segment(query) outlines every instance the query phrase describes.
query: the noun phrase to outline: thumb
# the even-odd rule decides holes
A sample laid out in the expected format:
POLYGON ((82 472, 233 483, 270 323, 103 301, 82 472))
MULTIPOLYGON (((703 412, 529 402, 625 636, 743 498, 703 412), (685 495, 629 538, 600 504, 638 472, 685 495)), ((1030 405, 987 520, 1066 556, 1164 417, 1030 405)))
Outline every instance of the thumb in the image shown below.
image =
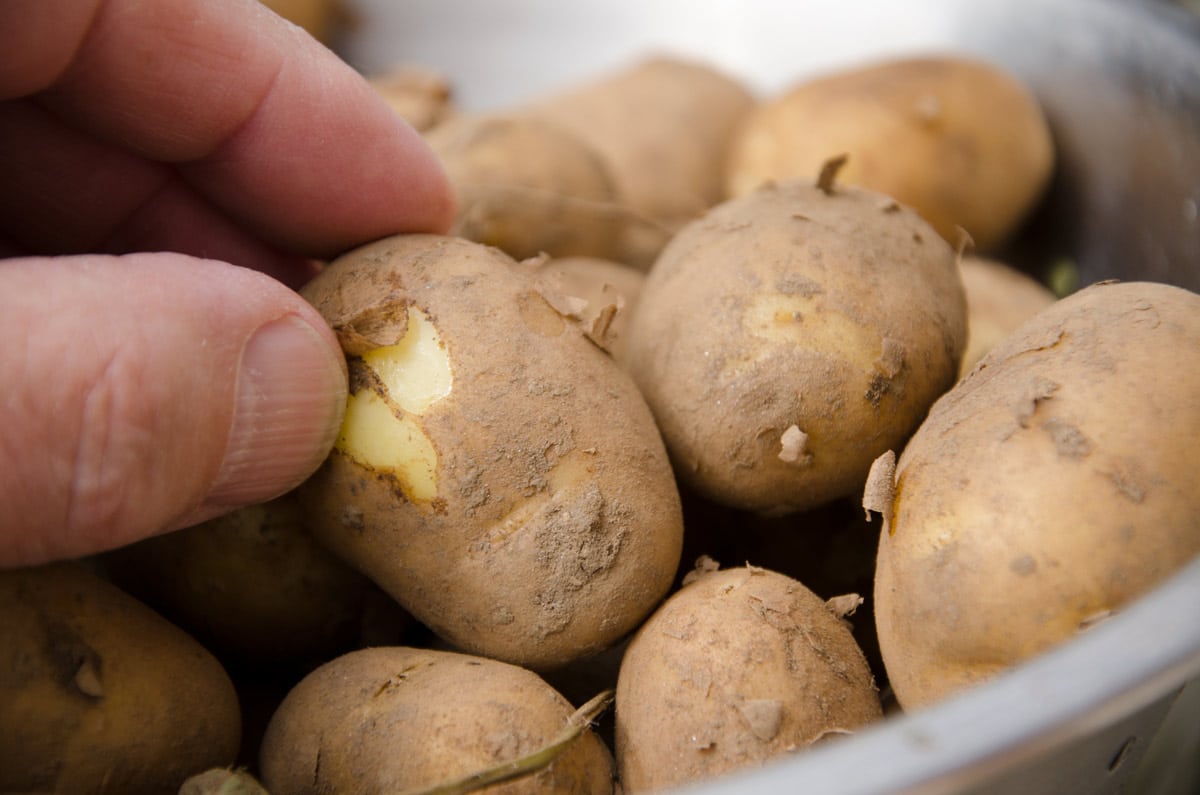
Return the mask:
POLYGON ((92 554, 210 518, 238 505, 266 500, 294 487, 319 466, 336 438, 346 400, 346 366, 334 335, 313 308, 290 289, 255 271, 175 253, 16 259, 0 262, 0 506, 0 568, 92 554))

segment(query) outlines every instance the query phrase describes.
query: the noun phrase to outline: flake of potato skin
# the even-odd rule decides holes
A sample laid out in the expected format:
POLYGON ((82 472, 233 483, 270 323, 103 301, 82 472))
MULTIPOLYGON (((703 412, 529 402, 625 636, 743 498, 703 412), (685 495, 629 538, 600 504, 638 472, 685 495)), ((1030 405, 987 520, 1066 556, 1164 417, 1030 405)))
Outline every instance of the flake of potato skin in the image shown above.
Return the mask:
POLYGON ((1018 401, 1015 412, 1019 425, 1024 428, 1028 428, 1031 420, 1041 403, 1052 398, 1054 394, 1060 387, 1058 383, 1042 378, 1038 378, 1018 401))
POLYGON ((783 706, 781 701, 777 699, 752 699, 737 705, 737 710, 746 722, 754 736, 764 742, 768 742, 776 737, 782 724, 783 714, 783 706))
POLYGON ((104 689, 101 681, 98 661, 91 656, 87 656, 75 673, 72 683, 79 692, 87 696, 98 699, 104 697, 104 689))
POLYGON ((615 336, 612 332, 612 324, 619 311, 618 303, 605 305, 593 319, 591 325, 585 332, 585 336, 604 351, 611 353, 612 346, 615 340, 615 336))
POLYGON ((780 436, 780 450, 777 457, 785 463, 803 466, 811 464, 813 456, 807 450, 808 435, 802 431, 796 425, 792 425, 780 436))
POLYGON ((721 568, 719 562, 707 555, 702 555, 696 559, 693 569, 684 576, 681 584, 685 586, 708 574, 718 571, 721 568))
POLYGON ((1083 632, 1088 630, 1102 623, 1112 617, 1115 613, 1110 609, 1102 609, 1091 614, 1085 617, 1079 622, 1078 631, 1083 632))
POLYGON ((865 600, 862 596, 856 593, 847 593, 830 598, 826 602, 826 607, 840 619, 844 619, 851 616, 856 612, 857 608, 863 604, 865 600))
POLYGON ((882 351, 880 357, 875 363, 875 368, 888 379, 895 378, 903 369, 906 349, 902 342, 891 338, 883 338, 882 343, 882 351))
POLYGON ((538 290, 539 293, 551 307, 566 319, 573 320, 579 320, 583 317, 589 302, 585 299, 577 296, 561 294, 548 290, 538 290))
POLYGON ((874 461, 869 471, 862 502, 866 519, 870 522, 872 511, 882 515, 885 530, 891 533, 895 487, 896 457, 894 451, 888 450, 874 461))

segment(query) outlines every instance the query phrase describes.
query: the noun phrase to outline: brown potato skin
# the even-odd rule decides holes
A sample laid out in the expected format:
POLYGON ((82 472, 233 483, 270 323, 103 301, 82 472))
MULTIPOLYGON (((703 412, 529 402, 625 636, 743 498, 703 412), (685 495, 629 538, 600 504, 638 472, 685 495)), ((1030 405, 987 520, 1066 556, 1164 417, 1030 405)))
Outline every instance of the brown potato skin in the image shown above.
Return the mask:
MULTIPOLYGON (((400 647, 380 647, 349 653, 321 666, 292 689, 272 718, 264 738, 260 760, 263 782, 272 795, 355 792, 364 795, 422 791, 526 756, 551 743, 565 727, 575 708, 533 672, 498 661, 450 652, 400 647)), ((590 728, 580 735, 549 767, 537 773, 485 789, 498 795, 522 793, 612 793, 612 755, 590 728)))
POLYGON ((1082 290, 1045 309, 990 352, 968 376, 938 402, 898 459, 891 525, 880 537, 875 586, 878 637, 889 680, 902 707, 914 709, 986 680, 1017 663, 1069 639, 1154 586, 1200 552, 1200 471, 1193 443, 1200 435, 1200 296, 1177 287, 1147 283, 1103 283, 1082 290))
POLYGON ((241 729, 240 710, 232 682, 216 659, 191 638, 140 603, 78 564, 65 563, 0 572, 0 761, 0 792, 174 793, 189 776, 215 766, 232 765, 237 755, 241 729))
MULTIPOLYGON (((539 294, 530 265, 519 265, 497 250, 451 237, 412 235, 379 241, 339 259, 305 288, 304 294, 344 337, 362 307, 414 304, 436 324, 451 362, 455 387, 420 420, 437 453, 439 493, 431 502, 409 502, 389 475, 365 468, 337 449, 298 493, 315 537, 369 576, 426 626, 459 649, 543 670, 601 651, 631 631, 669 590, 682 546, 682 517, 678 489, 651 413, 629 377, 539 294)), ((351 380, 362 364, 350 357, 351 380)))
POLYGON ((742 195, 764 181, 813 174, 826 159, 842 153, 850 155, 842 181, 882 192, 916 208, 950 243, 958 245, 960 226, 968 232, 980 252, 992 251, 1013 233, 1044 192, 1054 168, 1054 147, 1048 124, 1035 97, 1010 74, 989 63, 961 57, 928 57, 882 61, 811 78, 761 105, 746 118, 731 146, 726 187, 727 195, 742 195))
POLYGON ((801 583, 783 575, 751 566, 706 573, 677 592, 651 616, 630 642, 619 673, 616 702, 616 751, 620 780, 626 793, 658 790, 693 783, 788 755, 831 735, 848 733, 882 718, 881 705, 869 667, 847 624, 801 583))
POLYGON ((626 363, 655 414, 681 481, 712 501, 763 514, 782 514, 811 508, 860 491, 872 461, 884 450, 899 446, 916 427, 933 401, 954 383, 966 333, 965 302, 952 248, 912 211, 879 194, 845 186, 826 194, 807 179, 768 184, 752 194, 723 203, 676 235, 648 274, 629 331, 626 363), (783 435, 792 425, 808 435, 807 456, 791 462, 780 459, 783 435))

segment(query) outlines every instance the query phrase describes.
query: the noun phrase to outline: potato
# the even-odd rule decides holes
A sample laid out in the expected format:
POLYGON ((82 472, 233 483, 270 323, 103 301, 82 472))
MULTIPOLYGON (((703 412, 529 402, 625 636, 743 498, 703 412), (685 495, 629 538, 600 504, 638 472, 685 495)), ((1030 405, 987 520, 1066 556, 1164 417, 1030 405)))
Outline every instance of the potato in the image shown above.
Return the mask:
POLYGON ((294 492, 266 503, 248 506, 193 527, 151 538, 104 556, 105 569, 117 584, 173 621, 224 659, 252 665, 292 665, 301 661, 318 662, 359 645, 370 591, 377 586, 315 541, 305 527, 294 492))
POLYGON ((616 754, 620 780, 626 793, 663 789, 692 783, 763 763, 799 751, 827 737, 848 734, 883 717, 871 673, 842 616, 796 580, 751 566, 701 574, 663 604, 633 637, 621 666, 616 693, 616 754))
POLYGON ((612 257, 619 253, 620 231, 631 215, 619 202, 618 190, 608 163, 592 145, 559 124, 527 115, 494 114, 457 116, 425 133, 425 139, 440 158, 455 192, 458 207, 452 234, 496 247, 521 260, 539 255, 612 257))
POLYGON ((189 776, 211 767, 231 764, 236 757, 241 730, 239 706, 231 680, 216 659, 187 635, 126 594, 76 563, 0 571, 0 743, 0 792, 139 793, 175 792, 189 776))
POLYGON ((888 60, 811 78, 766 101, 747 117, 731 146, 726 187, 728 195, 742 195, 767 180, 812 174, 825 160, 841 153, 850 155, 843 180, 890 195, 919 211, 950 243, 958 244, 958 226, 967 230, 979 251, 991 251, 1014 232, 1045 190, 1053 170, 1054 149, 1050 131, 1037 100, 1012 75, 993 64, 957 56, 888 60))
POLYGON ((369 76, 368 82, 397 114, 417 131, 427 131, 453 116, 452 88, 447 77, 436 70, 414 64, 400 64, 387 71, 369 76))
POLYGON ((662 226, 631 225, 624 230, 623 251, 613 258, 644 270, 667 239, 662 230, 674 230, 723 198, 724 162, 735 127, 755 105, 755 95, 739 81, 706 63, 665 55, 646 58, 629 66, 532 102, 524 110, 571 131, 601 154, 612 171, 620 200, 639 215, 662 226))
POLYGON ((901 705, 911 710, 988 679, 1016 664, 1073 637, 1147 591, 1200 552, 1200 465, 1193 446, 1200 433, 1200 296, 1178 287, 1149 283, 1103 283, 1085 289, 1042 311, 992 350, 965 379, 938 401, 900 456, 894 475, 883 482, 895 492, 874 503, 887 520, 878 551, 875 591, 878 637, 889 680, 901 705))
POLYGON ((1031 317, 1057 300, 1055 293, 1032 277, 1001 261, 973 256, 961 258, 960 271, 966 295, 968 316, 968 334, 967 347, 960 366, 960 377, 965 375, 997 343, 1031 317))
POLYGON ((860 491, 873 459, 912 433, 931 403, 954 382, 965 339, 965 303, 954 251, 915 213, 884 196, 864 190, 793 180, 769 184, 751 194, 723 203, 674 237, 647 276, 628 334, 628 366, 654 412, 682 482, 715 502, 764 514, 780 514, 805 509, 860 491))
POLYGON ((553 759, 548 766, 486 791, 497 793, 611 793, 612 765, 610 753, 582 721, 572 727, 573 707, 537 675, 520 667, 469 655, 401 647, 380 647, 348 653, 318 668, 289 692, 270 722, 261 750, 262 779, 272 795, 296 795, 318 792, 386 793, 421 792, 510 764, 527 766, 537 754, 553 759), (583 729, 555 755, 546 751, 570 728, 583 729))
POLYGON ((545 300, 533 278, 534 264, 520 265, 497 250, 456 238, 414 234, 379 241, 337 259, 303 291, 336 330, 349 357, 351 392, 345 423, 329 459, 298 491, 314 536, 369 576, 428 627, 459 649, 540 669, 551 668, 609 647, 636 626, 669 589, 680 554, 682 525, 679 495, 654 419, 630 378, 545 300))
POLYGON ((555 303, 570 317, 577 317, 587 337, 610 353, 619 364, 624 360, 629 322, 636 305, 645 276, 643 271, 620 263, 592 257, 547 258, 537 270, 537 276, 547 295, 557 296, 555 303))

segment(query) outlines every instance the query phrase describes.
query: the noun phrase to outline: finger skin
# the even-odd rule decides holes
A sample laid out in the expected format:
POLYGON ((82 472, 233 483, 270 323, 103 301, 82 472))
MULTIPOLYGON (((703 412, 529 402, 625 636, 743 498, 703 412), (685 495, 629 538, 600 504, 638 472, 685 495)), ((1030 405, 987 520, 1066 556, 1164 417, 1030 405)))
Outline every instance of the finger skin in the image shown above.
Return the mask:
MULTIPOLYGON (((0 347, 0 487, 0 567, 38 563, 108 549, 227 510, 230 504, 212 505, 209 498, 229 450, 238 397, 239 364, 253 331, 283 319, 299 321, 320 337, 329 357, 341 357, 336 340, 314 310, 292 291, 253 270, 171 254, 140 254, 123 257, 96 256, 17 259, 0 263, 0 318, 5 326, 6 344, 0 347)), ((302 398, 297 422, 288 424, 302 447, 288 472, 274 474, 269 490, 280 491, 297 484, 319 465, 332 443, 345 401, 344 368, 331 390, 302 398)), ((274 496, 226 483, 221 493, 249 503, 274 496)), ((268 463, 251 458, 241 461, 253 470, 268 463)))
POLYGON ((365 241, 405 231, 445 231, 453 218, 453 199, 440 166, 419 135, 388 108, 360 75, 300 29, 282 20, 254 0, 12 0, 0 6, 0 97, 30 97, 65 122, 137 157, 174 166, 187 184, 233 220, 272 245, 304 256, 330 256, 365 241), (24 45, 35 33, 51 37, 34 47, 24 45))
POLYGON ((14 248, 7 256, 30 254, 121 253, 168 250, 255 268, 296 289, 314 274, 310 260, 280 252, 242 229, 185 183, 169 166, 145 160, 82 134, 28 100, 0 103, 0 204, 0 233, 14 248))

